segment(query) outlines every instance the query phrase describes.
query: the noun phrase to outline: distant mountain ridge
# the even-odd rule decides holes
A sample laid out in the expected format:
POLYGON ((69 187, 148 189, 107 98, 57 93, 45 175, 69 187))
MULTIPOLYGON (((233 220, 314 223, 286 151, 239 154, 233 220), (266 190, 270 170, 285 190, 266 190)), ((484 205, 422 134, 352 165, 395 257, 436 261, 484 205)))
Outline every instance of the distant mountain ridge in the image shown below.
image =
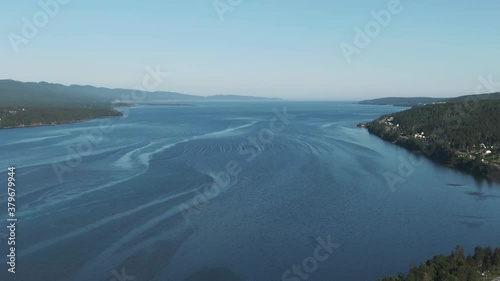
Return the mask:
POLYGON ((249 96, 227 95, 204 96, 190 95, 174 92, 161 91, 149 92, 145 95, 131 89, 113 89, 101 87, 74 85, 69 86, 45 82, 23 82, 12 80, 0 80, 0 106, 61 106, 91 104, 109 104, 114 101, 137 101, 132 98, 134 91, 136 96, 143 97, 139 101, 226 101, 253 101, 280 100, 278 99, 249 96))
POLYGON ((461 96, 454 98, 449 99, 448 101, 451 102, 464 102, 472 100, 480 101, 485 100, 500 100, 500 92, 495 92, 493 93, 489 93, 474 95, 469 95, 461 96))
POLYGON ((212 95, 214 96, 209 96, 205 98, 205 100, 216 101, 253 101, 270 100, 268 101, 277 100, 282 100, 278 98, 266 98, 251 96, 228 95, 212 95))
POLYGON ((420 97, 389 97, 366 100, 360 101, 359 104, 374 105, 382 105, 405 106, 412 107, 416 106, 420 106, 430 104, 434 104, 450 102, 463 102, 471 99, 478 100, 495 100, 500 99, 500 93, 491 93, 475 95, 467 95, 451 98, 442 98, 420 97))
POLYGON ((359 104, 376 105, 383 105, 406 106, 414 106, 444 102, 450 99, 446 98, 442 98, 420 97, 413 97, 409 98, 401 97, 387 97, 381 98, 360 101, 359 104))
MULTIPOLYGON (((44 82, 23 82, 12 80, 0 80, 0 129, 63 124, 105 117, 118 117, 124 115, 116 108, 126 106, 130 106, 140 102, 171 101, 181 102, 194 101, 206 102, 215 101, 270 101, 278 99, 263 98, 250 96, 224 95, 217 95, 207 97, 162 91, 152 92, 144 92, 128 89, 114 89, 90 86, 74 85, 69 86, 44 82)), ((175 106, 181 106, 186 104, 178 103, 175 106)))

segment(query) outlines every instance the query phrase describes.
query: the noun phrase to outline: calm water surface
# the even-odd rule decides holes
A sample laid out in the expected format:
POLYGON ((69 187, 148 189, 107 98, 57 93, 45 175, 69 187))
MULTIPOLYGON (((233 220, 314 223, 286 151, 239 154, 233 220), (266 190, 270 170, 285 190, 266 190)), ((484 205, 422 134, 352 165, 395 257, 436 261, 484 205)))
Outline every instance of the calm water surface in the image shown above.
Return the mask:
POLYGON ((0 222, 1 280, 40 281, 63 280, 118 280, 115 275, 135 276, 134 280, 209 280, 209 272, 221 274, 217 281, 232 280, 259 281, 282 280, 283 274, 297 265, 314 266, 311 260, 318 245, 317 239, 330 240, 338 246, 308 274, 302 267, 303 275, 285 274, 288 280, 332 280, 370 280, 407 270, 411 263, 417 264, 438 253, 449 253, 459 244, 470 252, 476 246, 499 246, 500 222, 500 185, 475 181, 472 177, 422 159, 415 160, 408 152, 368 134, 366 130, 356 128, 357 122, 368 121, 403 108, 328 102, 269 102, 265 103, 201 103, 183 107, 154 106, 125 109, 127 118, 105 119, 60 126, 23 129, 0 130, 0 167, 4 175, 0 177, 0 222), (6 263, 6 171, 8 164, 17 166, 17 274, 8 274, 6 263), (384 176, 389 173, 403 177, 391 190, 384 176), (398 172, 399 165, 411 160, 415 163, 409 171, 398 172), (285 120, 282 112, 285 105, 290 116, 285 120))

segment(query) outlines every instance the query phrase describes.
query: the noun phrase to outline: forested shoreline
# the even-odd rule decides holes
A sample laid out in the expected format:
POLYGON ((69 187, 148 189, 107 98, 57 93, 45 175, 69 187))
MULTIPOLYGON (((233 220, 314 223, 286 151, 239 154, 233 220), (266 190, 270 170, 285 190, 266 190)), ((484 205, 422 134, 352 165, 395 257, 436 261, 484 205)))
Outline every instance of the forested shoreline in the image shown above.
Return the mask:
POLYGON ((386 277, 377 281, 439 281, 443 280, 454 281, 476 281, 485 280, 490 281, 500 276, 500 248, 493 249, 489 247, 485 248, 475 247, 474 254, 465 256, 464 249, 458 245, 455 250, 448 256, 441 255, 437 255, 419 266, 411 265, 410 270, 408 274, 401 273, 396 276, 386 277))
POLYGON ((40 126, 56 125, 84 121, 92 119, 108 117, 121 117, 122 113, 110 107, 102 106, 85 106, 81 107, 4 107, 0 107, 0 129, 18 128, 40 126))
POLYGON ((369 132, 383 139, 405 148, 422 154, 439 163, 450 166, 477 176, 496 180, 500 180, 500 100, 496 99, 486 100, 463 100, 459 99, 455 102, 451 102, 421 106, 393 114, 383 116, 372 122, 360 124, 361 127, 366 127, 369 132))

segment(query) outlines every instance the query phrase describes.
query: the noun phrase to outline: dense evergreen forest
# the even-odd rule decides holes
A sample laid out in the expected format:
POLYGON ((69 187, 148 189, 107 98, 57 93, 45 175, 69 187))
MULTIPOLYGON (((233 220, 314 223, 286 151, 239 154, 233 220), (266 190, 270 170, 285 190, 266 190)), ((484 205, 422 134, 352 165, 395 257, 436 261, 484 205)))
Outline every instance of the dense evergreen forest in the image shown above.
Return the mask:
POLYGON ((490 99, 484 99, 484 95, 479 99, 457 99, 451 102, 427 105, 414 108, 382 117, 372 122, 360 125, 368 128, 370 132, 384 139, 413 151, 417 151, 440 163, 452 166, 478 176, 500 179, 500 98, 500 94, 489 95, 490 99))
POLYGON ((114 110, 112 103, 114 96, 95 92, 97 88, 78 86, 66 86, 42 82, 40 83, 26 83, 9 80, 0 80, 0 128, 10 128, 60 124, 87 120, 95 118, 105 117, 122 116, 119 111, 114 110))
POLYGON ((465 256, 464 251, 461 247, 457 246, 455 250, 448 256, 438 255, 417 267, 412 265, 408 274, 401 273, 400 275, 379 279, 379 281, 468 281, 479 281, 486 280, 490 281, 500 277, 500 248, 493 249, 477 247, 472 255, 465 256))
POLYGON ((54 125, 72 122, 87 120, 96 118, 122 116, 121 113, 108 107, 102 106, 83 106, 81 107, 4 107, 0 107, 0 128, 6 128, 25 127, 47 125, 54 125))

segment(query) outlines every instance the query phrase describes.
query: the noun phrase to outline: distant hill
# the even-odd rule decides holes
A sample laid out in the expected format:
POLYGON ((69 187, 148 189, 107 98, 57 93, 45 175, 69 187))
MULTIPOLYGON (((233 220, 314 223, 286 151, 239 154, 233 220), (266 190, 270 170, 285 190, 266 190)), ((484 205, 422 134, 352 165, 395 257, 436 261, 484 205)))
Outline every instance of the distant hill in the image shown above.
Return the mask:
MULTIPOLYGON (((131 97, 133 90, 129 89, 114 89, 75 85, 68 86, 43 82, 22 82, 11 80, 0 80, 0 106, 42 106, 55 107, 75 105, 102 104, 111 104, 112 101, 120 100, 121 101, 134 101, 131 97)), ((183 94, 174 92, 159 91, 155 92, 148 92, 141 101, 210 101, 214 100, 241 101, 277 100, 273 99, 247 96, 225 95, 211 96, 207 97, 183 94)), ((142 96, 142 93, 136 93, 137 96, 142 96)))
POLYGON ((383 105, 404 106, 408 106, 410 107, 423 105, 428 104, 438 103, 447 101, 450 98, 441 98, 419 97, 414 97, 410 98, 400 97, 388 97, 384 98, 381 98, 369 100, 360 101, 359 104, 374 105, 383 105))
POLYGON ((453 98, 442 98, 420 97, 390 97, 382 98, 360 101, 359 104, 374 105, 382 105, 405 106, 410 107, 421 106, 429 104, 435 104, 449 102, 462 102, 472 100, 496 100, 500 99, 500 93, 486 93, 488 94, 473 95, 469 95, 461 96, 453 98))
POLYGON ((475 95, 467 95, 454 98, 448 100, 448 102, 465 102, 473 100, 477 101, 486 100, 500 100, 500 92, 495 92, 497 93, 490 93, 475 95))
POLYGON ((420 106, 428 104, 432 104, 448 102, 460 102, 467 101, 472 99, 477 100, 496 100, 500 99, 500 93, 488 93, 490 94, 471 95, 461 96, 454 98, 430 98, 426 97, 404 98, 400 97, 384 98, 360 101, 359 104, 383 105, 404 106, 412 107, 416 106, 420 106))
MULTIPOLYGON (((221 95, 207 97, 162 91, 152 92, 140 92, 129 89, 113 89, 89 86, 72 85, 68 86, 44 82, 22 82, 11 80, 0 80, 0 128, 12 128, 51 125, 82 121, 97 118, 123 116, 115 108, 132 105, 136 102, 171 101, 255 101, 278 100, 251 96, 221 95)), ((179 106, 184 104, 175 104, 179 106)))

